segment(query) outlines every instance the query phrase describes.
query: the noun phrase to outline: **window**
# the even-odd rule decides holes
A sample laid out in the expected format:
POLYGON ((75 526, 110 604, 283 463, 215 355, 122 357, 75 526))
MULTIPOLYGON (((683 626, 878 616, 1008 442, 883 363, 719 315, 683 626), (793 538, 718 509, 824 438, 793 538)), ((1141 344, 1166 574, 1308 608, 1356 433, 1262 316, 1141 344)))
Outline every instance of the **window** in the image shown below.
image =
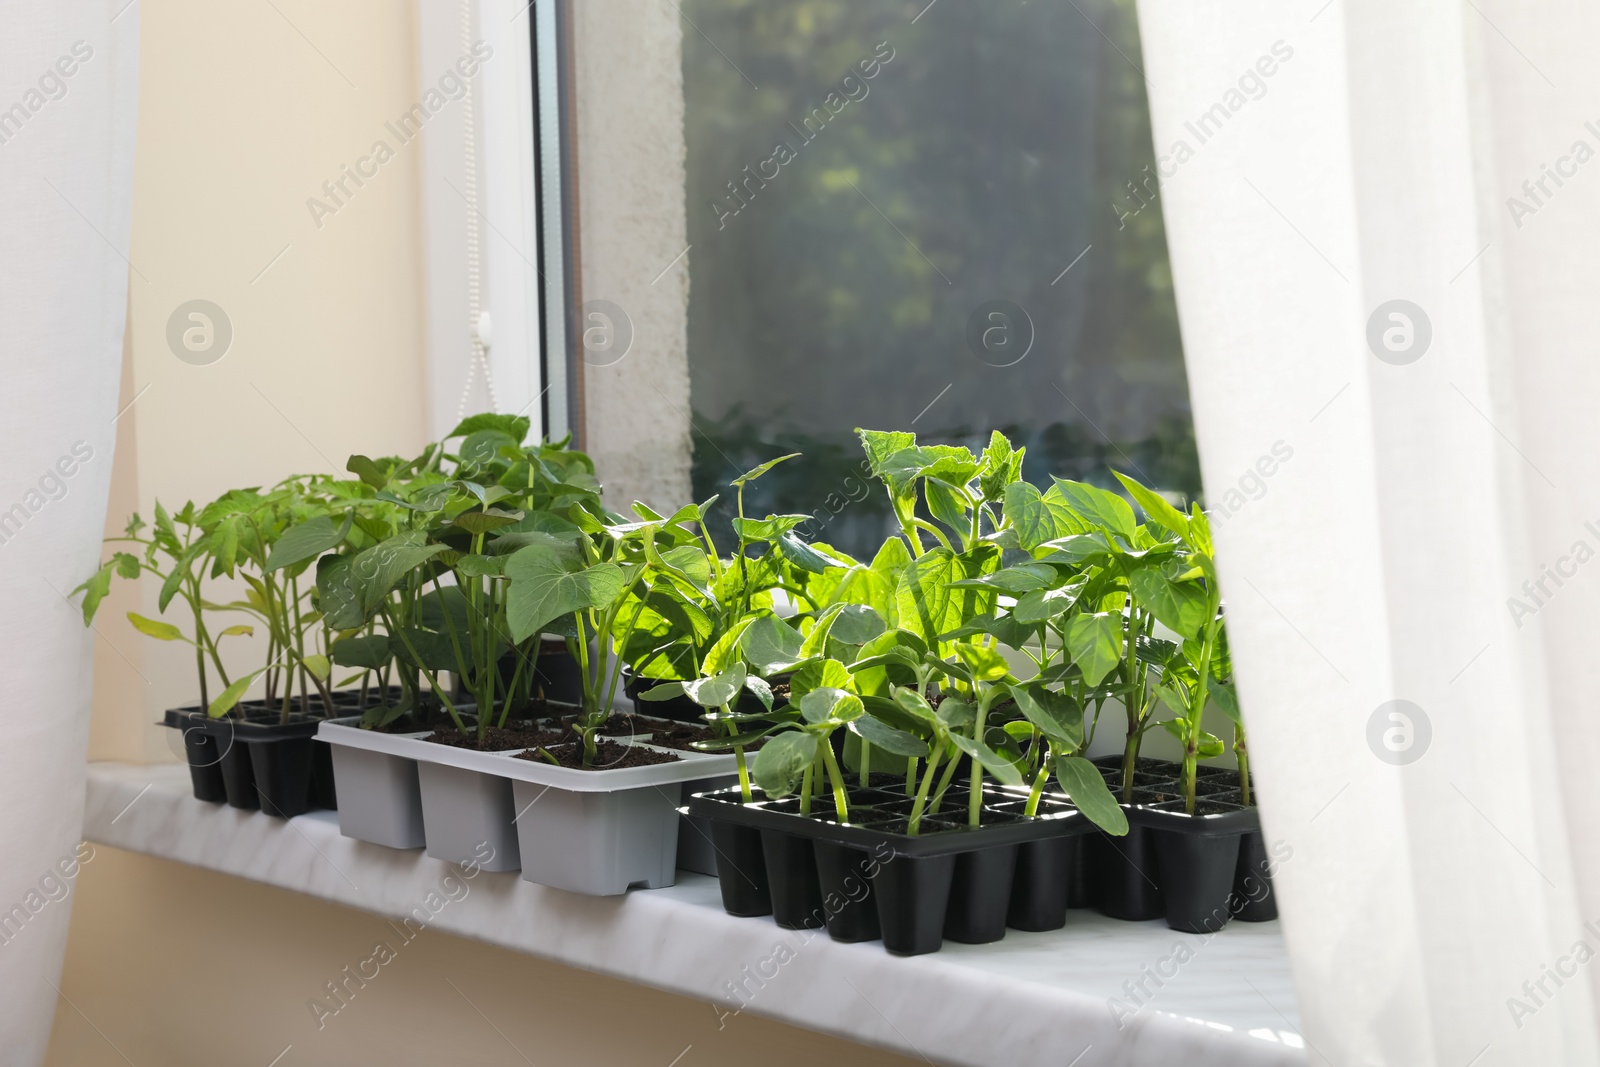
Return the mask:
POLYGON ((1198 495, 1199 476, 1152 149, 1133 1, 923 0, 683 0, 690 289, 688 334, 697 500, 722 491, 732 476, 785 450, 806 456, 776 469, 748 492, 746 510, 812 513, 804 532, 854 554, 870 553, 889 530, 887 503, 861 479, 854 427, 915 430, 923 441, 980 445, 994 427, 1028 447, 1027 477, 1043 482, 1053 473, 1107 484, 1111 464, 1167 489, 1198 495))

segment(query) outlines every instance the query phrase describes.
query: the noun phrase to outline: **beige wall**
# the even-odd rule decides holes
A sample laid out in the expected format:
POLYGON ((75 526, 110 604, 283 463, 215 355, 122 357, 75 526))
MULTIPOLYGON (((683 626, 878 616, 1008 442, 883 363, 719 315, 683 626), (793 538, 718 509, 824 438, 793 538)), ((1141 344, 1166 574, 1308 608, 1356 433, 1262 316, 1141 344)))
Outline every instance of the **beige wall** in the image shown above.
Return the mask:
POLYGON ((292 1045, 277 1067, 354 1067, 358 1065, 453 1067, 595 1067, 630 1064, 646 1067, 797 1067, 819 1064, 840 1067, 921 1063, 745 1014, 720 1021, 710 1004, 637 986, 433 931, 423 931, 319 1030, 307 1003, 344 969, 370 957, 377 941, 398 940, 381 919, 297 894, 99 846, 80 872, 63 989, 76 1007, 60 1005, 48 1061, 54 1067, 218 1067, 227 1063, 265 1067, 292 1045))
MULTIPOLYGON (((349 452, 412 452, 425 441, 418 158, 404 150, 318 230, 304 202, 379 137, 384 119, 407 108, 417 94, 413 6, 401 0, 273 0, 142 0, 143 42, 128 338, 109 528, 119 532, 129 511, 274 481, 297 471, 340 469, 349 452), (234 326, 232 346, 218 363, 192 367, 167 347, 166 321, 178 304, 199 297, 221 305, 234 326)), ((418 1064, 636 1064, 691 1067, 761 1060, 772 1065, 897 1063, 899 1058, 744 1015, 720 1030, 709 1006, 430 931, 406 948, 402 960, 319 1032, 305 1003, 347 964, 367 956, 384 929, 377 918, 306 897, 105 847, 81 871, 50 1059, 51 1066, 268 1064, 293 1044, 281 1065, 418 1064)), ((585 281, 634 311, 645 327, 622 370, 595 381, 597 417, 609 421, 641 403, 658 412, 601 441, 602 460, 625 488, 678 478, 687 497, 687 436, 635 369, 649 367, 685 411, 681 264, 652 290, 648 282, 681 248, 682 204, 670 181, 603 180, 609 158, 602 111, 590 108, 589 232, 598 246, 585 281), (636 205, 617 220, 602 210, 608 196, 636 205), (648 238, 630 250, 624 225, 639 225, 648 238)), ((182 648, 140 639, 124 618, 129 609, 155 616, 155 587, 116 586, 98 621, 91 759, 170 760, 165 731, 150 725, 162 709, 194 697, 193 664, 182 648)), ((658 98, 677 92, 675 20, 650 11, 651 28, 628 35, 626 47, 652 53, 625 85, 658 98)), ((625 115, 629 96, 606 89, 615 65, 583 83, 625 115)), ((614 6, 609 28, 589 16, 588 37, 625 28, 614 6)), ((681 153, 681 137, 667 136, 662 151, 681 153)))
MULTIPOLYGON (((416 100, 417 82, 412 4, 395 0, 349 0, 333 6, 295 0, 255 3, 208 0, 144 0, 132 246, 130 348, 123 404, 138 399, 121 419, 109 528, 119 532, 132 505, 148 519, 155 498, 172 507, 234 487, 270 484, 295 472, 342 469, 350 452, 414 452, 425 441, 418 152, 407 146, 350 197, 337 214, 314 221, 306 202, 385 134, 383 123, 416 100), (192 299, 212 300, 231 320, 234 339, 220 360, 200 367, 179 360, 167 345, 167 321, 176 307, 192 299)), ((187 648, 140 639, 124 616, 129 609, 156 616, 155 582, 141 590, 121 589, 99 621, 91 758, 166 758, 166 732, 149 726, 162 710, 194 697, 194 670, 187 648)), ((262 655, 241 638, 238 662, 262 655)))

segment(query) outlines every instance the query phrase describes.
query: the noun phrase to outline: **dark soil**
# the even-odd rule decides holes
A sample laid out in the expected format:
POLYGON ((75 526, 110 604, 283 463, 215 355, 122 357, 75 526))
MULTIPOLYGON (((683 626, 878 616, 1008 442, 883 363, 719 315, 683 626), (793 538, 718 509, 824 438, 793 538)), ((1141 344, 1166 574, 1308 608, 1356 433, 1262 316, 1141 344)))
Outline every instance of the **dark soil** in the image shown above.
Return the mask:
MULTIPOLYGON (((583 766, 581 746, 569 745, 545 750, 555 757, 560 766, 572 769, 589 770, 606 770, 649 766, 677 762, 681 759, 675 754, 611 742, 599 742, 594 765, 589 767, 583 766)), ((516 758, 539 762, 548 762, 540 752, 529 750, 517 754, 516 758)))
POLYGON ((791 690, 791 686, 789 682, 778 682, 770 686, 774 700, 773 701, 774 707, 779 707, 788 702, 791 690))
POLYGON ((688 723, 675 723, 669 724, 640 722, 639 727, 642 732, 648 732, 652 735, 649 743, 669 748, 689 750, 694 742, 711 740, 722 735, 716 728, 688 723))
MULTIPOLYGON (((463 733, 451 727, 437 730, 423 740, 453 747, 483 751, 501 751, 550 743, 547 739, 550 731, 535 729, 525 724, 513 724, 504 728, 488 727, 483 745, 479 745, 476 731, 463 733)), ((570 732, 561 739, 570 739, 570 732)))

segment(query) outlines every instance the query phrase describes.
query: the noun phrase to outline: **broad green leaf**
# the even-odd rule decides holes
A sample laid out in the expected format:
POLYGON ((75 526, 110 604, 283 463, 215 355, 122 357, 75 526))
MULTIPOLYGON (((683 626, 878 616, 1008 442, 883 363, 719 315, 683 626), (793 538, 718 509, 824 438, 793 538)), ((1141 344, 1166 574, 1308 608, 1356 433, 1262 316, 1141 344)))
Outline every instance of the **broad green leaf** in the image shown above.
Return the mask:
POLYGON ((1055 485, 1068 505, 1075 513, 1099 526, 1128 540, 1133 539, 1136 523, 1132 508, 1126 500, 1116 494, 1085 483, 1054 477, 1055 485))
POLYGON ((747 629, 761 616, 747 615, 736 623, 718 639, 706 653, 699 666, 700 674, 709 676, 720 673, 741 654, 739 650, 742 638, 747 629))
POLYGON ((745 666, 741 663, 737 663, 715 676, 690 680, 682 682, 684 694, 700 706, 710 708, 720 708, 733 702, 743 687, 747 676, 745 666))
POLYGON ((1033 591, 1023 595, 1009 613, 1017 622, 1032 626, 1058 617, 1076 606, 1080 596, 1088 582, 1088 577, 1080 577, 1057 588, 1033 591))
POLYGON ((1189 518, 1158 493, 1121 472, 1113 471, 1113 473, 1141 508, 1150 522, 1186 539, 1190 533, 1189 518))
POLYGON ((755 782, 768 797, 780 798, 794 792, 816 757, 818 740, 814 734, 800 730, 788 730, 770 737, 757 754, 751 769, 755 782))
POLYGON ((841 605, 838 615, 834 621, 829 636, 833 640, 849 645, 863 645, 886 632, 885 624, 878 612, 868 605, 848 603, 841 605))
POLYGON ((1244 724, 1233 686, 1229 684, 1211 682, 1207 688, 1208 701, 1216 705, 1229 719, 1242 728, 1244 724))
POLYGON ((914 735, 896 728, 869 714, 856 719, 849 724, 849 729, 877 749, 904 758, 926 758, 929 751, 927 743, 914 735))
POLYGON ((1089 685, 1096 686, 1120 663, 1124 647, 1124 629, 1120 615, 1108 613, 1084 613, 1073 618, 1067 629, 1067 649, 1089 685))
POLYGON ((649 702, 659 702, 676 699, 685 695, 684 685, 683 681, 667 681, 639 693, 639 699, 649 702))
POLYGON ((935 645, 943 634, 958 627, 970 616, 993 608, 996 594, 978 589, 951 587, 950 583, 991 573, 998 567, 1001 552, 991 544, 981 544, 960 555, 943 548, 933 549, 911 563, 901 573, 896 592, 896 607, 902 626, 915 632, 931 645, 935 645))
POLYGON ((800 714, 808 723, 819 724, 833 718, 844 723, 860 717, 864 712, 864 707, 859 697, 843 689, 835 687, 821 687, 806 693, 799 701, 800 714))
POLYGON ((489 508, 482 511, 470 511, 459 514, 452 520, 452 524, 474 536, 512 525, 524 518, 521 512, 509 512, 501 509, 489 508))
POLYGON ((901 451, 915 447, 916 441, 914 433, 894 431, 890 432, 868 430, 857 428, 856 433, 860 439, 874 476, 882 476, 884 463, 892 456, 901 451))
POLYGON ((561 617, 577 611, 606 608, 625 591, 629 580, 622 568, 612 563, 600 563, 585 569, 572 569, 567 560, 547 546, 534 545, 519 550, 508 558, 505 570, 510 582, 506 597, 507 618, 513 642, 520 643, 561 617))
POLYGON ((842 662, 830 658, 819 661, 812 661, 794 673, 790 680, 790 701, 797 702, 812 689, 831 687, 843 689, 850 686, 852 676, 842 662))
POLYGON ((814 574, 823 574, 828 568, 837 565, 834 561, 818 552, 795 535, 791 533, 778 537, 775 543, 779 551, 788 562, 804 571, 814 574))
POLYGON ((1194 638, 1207 620, 1207 602, 1204 594, 1191 583, 1173 583, 1151 565, 1135 570, 1130 577, 1132 592, 1139 602, 1162 623, 1185 638, 1194 638))
POLYGON ((924 493, 929 511, 934 517, 951 529, 964 534, 970 526, 970 503, 966 497, 939 479, 928 479, 924 484, 924 493))
POLYGON ((331 672, 331 665, 327 657, 320 654, 313 654, 303 657, 303 663, 306 669, 315 677, 320 680, 326 680, 331 672))
POLYGON ((1047 689, 1036 683, 1025 686, 1012 686, 1012 693, 1018 709, 1028 721, 1038 728, 1049 738, 1075 751, 1083 744, 1083 710, 1070 694, 1047 689))
POLYGON ((942 699, 934 710, 936 717, 948 728, 954 730, 963 729, 971 725, 976 720, 976 708, 972 703, 962 698, 951 695, 942 699))
POLYGON ((984 577, 953 583, 958 587, 976 586, 982 588, 991 588, 1012 596, 1020 596, 1029 592, 1048 590, 1059 580, 1056 569, 1044 563, 1028 563, 1004 568, 984 577))
POLYGON ((169 623, 153 620, 133 612, 128 612, 127 616, 132 625, 140 632, 153 638, 164 641, 183 641, 191 643, 183 634, 179 628, 169 623))
POLYGON ((814 656, 825 656, 829 635, 843 605, 836 605, 827 609, 815 619, 812 628, 805 638, 800 649, 800 658, 810 658, 814 656))
POLYGON ((787 669, 806 657, 801 652, 805 639, 790 624, 774 615, 762 615, 749 620, 740 642, 740 650, 744 658, 760 673, 764 675, 787 669))
POLYGON ((1030 552, 1040 545, 1069 535, 1087 532, 1089 526, 1070 509, 1058 488, 1053 487, 1043 494, 1030 483, 1017 481, 1005 487, 1004 515, 1007 522, 1015 531, 1021 548, 1030 552))
POLYGON ((446 436, 446 440, 458 437, 465 437, 484 430, 495 430, 515 439, 519 443, 527 437, 532 422, 528 416, 507 415, 494 413, 483 413, 468 417, 460 423, 446 436))
POLYGON ((239 624, 225 628, 219 632, 218 637, 231 636, 253 636, 254 630, 252 626, 243 624, 239 624))
POLYGON ((1124 836, 1129 830, 1126 815, 1108 788, 1099 768, 1088 760, 1077 756, 1057 757, 1054 774, 1060 787, 1091 822, 1113 836, 1124 836))
POLYGON ((956 655, 978 681, 993 682, 1005 678, 1009 672, 1009 665, 1005 657, 998 651, 990 647, 965 643, 959 643, 955 645, 956 655))
POLYGON ((1001 784, 1014 786, 1023 784, 1022 774, 1013 763, 982 742, 960 734, 952 734, 950 740, 963 752, 975 760, 1001 784))
POLYGON ((329 646, 333 663, 346 667, 357 667, 380 671, 391 660, 390 639, 387 635, 376 635, 351 637, 335 641, 329 646))
POLYGON ((1159 724, 1163 729, 1181 743, 1187 745, 1190 724, 1188 719, 1181 717, 1164 720, 1159 724))
POLYGON ((979 482, 983 499, 988 502, 1002 501, 1008 485, 1019 480, 1025 450, 1014 449, 1009 440, 998 431, 992 431, 989 444, 980 457, 979 482))
MULTIPOLYGON (((356 593, 364 621, 372 616, 387 599, 397 583, 418 566, 446 550, 445 544, 424 544, 425 534, 421 531, 408 531, 357 554, 350 562, 350 584, 356 593)), ((337 628, 351 628, 336 621, 337 628)), ((336 614, 323 607, 330 618, 336 614)))
POLYGON ((351 570, 351 557, 326 555, 318 559, 316 583, 318 604, 330 626, 339 630, 355 629, 365 624, 369 616, 363 609, 351 570))
POLYGON ((763 678, 757 675, 747 675, 744 681, 744 689, 755 696, 769 713, 773 709, 774 697, 770 684, 763 678))
POLYGON ((364 455, 355 454, 350 456, 347 462, 346 470, 357 475, 362 482, 379 490, 386 489, 389 480, 375 461, 364 455))

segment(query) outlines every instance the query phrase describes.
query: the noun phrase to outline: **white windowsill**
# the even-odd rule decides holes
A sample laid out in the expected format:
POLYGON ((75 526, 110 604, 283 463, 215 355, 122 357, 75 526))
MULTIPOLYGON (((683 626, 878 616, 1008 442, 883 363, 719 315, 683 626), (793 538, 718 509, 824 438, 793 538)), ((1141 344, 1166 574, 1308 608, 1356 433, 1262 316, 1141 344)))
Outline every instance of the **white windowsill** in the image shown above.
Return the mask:
MULTIPOLYGON (((733 986, 745 981, 748 1011, 832 1034, 942 1063, 1050 1067, 1182 1063, 1189 1067, 1305 1064, 1288 964, 1278 924, 1233 923, 1214 938, 1175 933, 1162 922, 1126 923, 1074 909, 1064 930, 1038 934, 1009 931, 1002 942, 981 946, 951 944, 935 955, 890 958, 879 944, 839 945, 822 933, 784 931, 764 919, 738 919, 723 913, 715 879, 684 873, 674 888, 592 899, 527 883, 516 874, 478 873, 467 898, 439 909, 431 924, 437 929, 737 1009, 733 986), (1123 983, 1166 970, 1178 944, 1193 952, 1159 988, 1145 977, 1153 996, 1119 1027, 1107 999, 1135 1006, 1123 983), (770 980, 751 979, 765 963, 770 980)), ((396 918, 419 906, 453 868, 418 851, 396 851, 341 837, 335 812, 313 812, 290 822, 195 801, 185 766, 96 763, 89 768, 83 836, 94 842, 204 867, 396 918)))

